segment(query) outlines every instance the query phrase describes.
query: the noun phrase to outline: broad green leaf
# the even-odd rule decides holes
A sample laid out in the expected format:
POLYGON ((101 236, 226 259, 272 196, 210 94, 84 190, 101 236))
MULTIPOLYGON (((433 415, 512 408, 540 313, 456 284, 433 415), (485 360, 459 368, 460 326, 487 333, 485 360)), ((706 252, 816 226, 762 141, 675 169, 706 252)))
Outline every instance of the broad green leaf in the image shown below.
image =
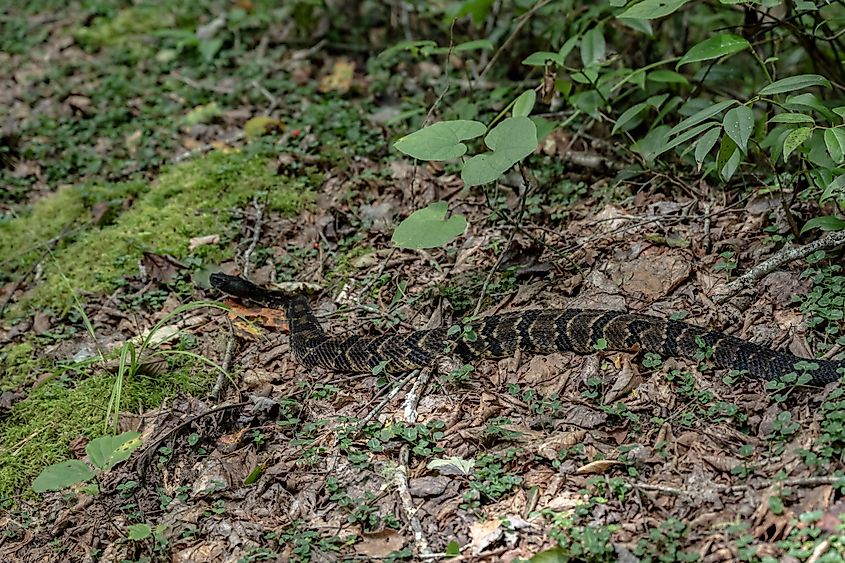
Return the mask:
POLYGON ((845 158, 845 132, 840 128, 829 128, 824 131, 824 141, 832 160, 837 164, 842 163, 845 158))
POLYGON ((840 106, 832 108, 832 111, 841 118, 845 118, 845 106, 840 106))
POLYGON ((802 146, 806 148, 803 154, 807 161, 813 168, 817 168, 823 170, 830 170, 837 167, 837 163, 832 159, 824 138, 824 128, 814 128, 810 137, 802 146))
POLYGON ((740 162, 741 154, 733 140, 727 136, 723 136, 719 151, 716 160, 716 166, 720 176, 724 182, 728 182, 737 169, 740 162))
POLYGON ((672 140, 667 142, 659 151, 657 155, 672 149, 679 145, 686 142, 711 127, 718 127, 718 123, 708 122, 696 126, 680 134, 672 140))
POLYGON ((432 55, 447 54, 450 52, 463 52, 475 50, 490 50, 494 48, 492 41, 485 39, 470 41, 449 47, 436 47, 432 48, 428 47, 423 47, 421 50, 424 55, 432 55))
POLYGON ((771 95, 789 92, 805 88, 816 86, 831 87, 830 82, 822 76, 815 74, 803 74, 785 78, 774 82, 765 87, 759 91, 759 95, 771 95))
POLYGON ((539 51, 531 54, 522 61, 522 64, 530 66, 545 66, 547 62, 552 62, 561 67, 564 63, 564 57, 562 57, 557 53, 545 51, 539 51))
POLYGON ((651 96, 644 102, 648 105, 658 110, 660 107, 666 100, 670 96, 667 94, 661 94, 659 95, 651 96))
POLYGON ((814 119, 810 115, 799 113, 781 113, 772 117, 769 121, 771 123, 815 123, 814 119))
POLYGON ((560 64, 564 64, 566 58, 572 51, 575 47, 579 39, 579 35, 575 35, 567 39, 561 47, 558 52, 558 56, 560 59, 560 64))
POLYGON ((606 51, 606 45, 604 36, 600 27, 596 27, 584 33, 581 42, 581 58, 582 62, 585 67, 594 64, 599 63, 604 60, 606 51))
POLYGON ((690 0, 643 0, 643 1, 633 5, 618 16, 618 18, 633 19, 656 19, 664 17, 674 12, 690 0))
POLYGON ((460 554, 460 544, 455 540, 451 540, 447 545, 445 552, 446 556, 456 556, 460 554))
POLYGON ((537 133, 538 144, 557 128, 559 122, 557 122, 538 116, 529 117, 535 125, 537 133))
POLYGON ((651 166, 659 151, 666 143, 669 129, 668 125, 659 125, 647 133, 645 137, 634 143, 631 147, 634 151, 641 155, 647 165, 651 166))
POLYGON ((140 433, 133 431, 128 431, 116 436, 104 436, 90 441, 86 447, 86 452, 91 462, 97 469, 104 470, 110 469, 115 465, 129 458, 133 450, 141 445, 140 437, 140 433))
POLYGON ((419 54, 424 49, 430 50, 437 47, 437 44, 431 40, 411 40, 399 42, 378 54, 377 58, 386 58, 396 53, 403 51, 408 51, 415 55, 419 54))
POLYGON ((745 39, 737 35, 726 33, 720 33, 701 42, 691 48, 680 60, 677 64, 676 68, 688 63, 704 61, 715 59, 736 53, 746 49, 750 48, 750 43, 745 39))
POLYGON ((721 128, 715 127, 702 135, 696 142, 694 157, 700 171, 703 161, 715 145, 719 138, 721 133, 721 128))
POLYGON ((467 147, 462 141, 478 137, 486 131, 484 124, 476 121, 460 120, 439 122, 403 137, 394 143, 394 148, 407 155, 422 160, 448 160, 458 158, 466 153, 467 147))
POLYGON ((429 469, 438 469, 444 467, 452 467, 458 470, 465 475, 469 475, 472 471, 474 467, 475 461, 474 459, 466 459, 459 457, 449 456, 451 457, 433 459, 428 462, 426 466, 429 469))
POLYGON ((784 103, 784 107, 791 110, 809 108, 816 111, 826 118, 828 121, 835 122, 837 119, 837 115, 828 108, 812 93, 808 93, 810 92, 788 97, 784 103))
POLYGON ((138 524, 132 524, 127 527, 127 538, 134 541, 140 541, 149 538, 152 534, 152 528, 149 524, 143 523, 138 524))
POLYGON ((837 194, 845 193, 845 174, 840 174, 827 183, 823 188, 823 192, 819 199, 820 203, 823 203, 832 198, 837 194))
POLYGON ((37 493, 42 493, 48 491, 59 491, 76 484, 84 482, 94 477, 95 473, 88 465, 79 460, 69 460, 45 467, 34 481, 31 488, 37 493))
POLYGON ((731 109, 725 114, 723 121, 723 125, 725 132, 736 144, 743 153, 747 152, 747 143, 754 129, 754 118, 753 111, 746 106, 742 105, 731 109))
POLYGON ((716 115, 725 109, 737 103, 736 100, 724 100, 701 110, 680 122, 671 129, 669 133, 670 136, 678 133, 683 130, 702 122, 716 115))
POLYGON ((416 249, 440 247, 446 244, 462 234, 467 226, 466 218, 461 215, 454 215, 446 219, 447 205, 446 201, 439 201, 414 212, 397 226, 392 236, 392 241, 397 247, 416 249))
POLYGON ((570 101, 574 107, 594 118, 601 118, 600 114, 598 110, 605 102, 596 90, 587 90, 573 95, 570 97, 570 101))
POLYGON ((658 70, 648 73, 647 77, 649 81, 660 83, 673 83, 688 84, 688 80, 681 74, 670 70, 658 70))
POLYGON ((791 153, 810 137, 813 129, 812 127, 799 127, 790 132, 784 141, 783 148, 783 156, 785 162, 791 153))
POLYGON ((654 38, 653 28, 650 21, 645 19, 618 18, 619 22, 628 27, 634 30, 642 33, 650 37, 654 38))
POLYGON ((612 134, 616 133, 629 122, 640 114, 645 109, 648 107, 648 103, 643 102, 634 105, 624 111, 617 120, 612 130, 612 134))
POLYGON ((529 115, 533 109, 536 99, 536 92, 532 89, 524 92, 518 97, 514 103, 512 110, 513 117, 524 117, 529 115))
MULTIPOLYGON (((488 39, 480 39, 462 43, 457 45, 452 48, 452 52, 462 52, 476 50, 492 50, 494 47, 493 43, 488 39)), ((448 46, 446 50, 448 53, 448 46)))
POLYGON ((801 234, 818 227, 821 231, 836 231, 845 230, 845 219, 832 216, 825 216, 821 217, 817 217, 807 221, 801 230, 801 234))
POLYGON ((529 155, 536 149, 538 144, 536 126, 528 117, 513 117, 505 120, 488 133, 485 139, 485 144, 493 151, 474 156, 464 165, 461 176, 467 186, 479 185, 495 181, 506 171, 522 159, 529 155))
POLYGON ((219 51, 223 45, 224 41, 222 38, 211 38, 213 39, 200 40, 197 47, 204 60, 207 62, 211 62, 219 51))

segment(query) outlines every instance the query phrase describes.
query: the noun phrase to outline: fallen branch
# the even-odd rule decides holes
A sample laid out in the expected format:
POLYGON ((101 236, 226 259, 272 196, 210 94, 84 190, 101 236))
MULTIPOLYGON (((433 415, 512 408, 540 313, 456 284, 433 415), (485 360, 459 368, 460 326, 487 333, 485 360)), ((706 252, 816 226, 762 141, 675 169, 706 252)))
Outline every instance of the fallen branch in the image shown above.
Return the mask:
POLYGON ((714 299, 715 303, 719 304, 724 303, 740 291, 752 286, 759 280, 783 265, 794 260, 804 258, 817 251, 830 249, 845 243, 845 231, 831 232, 819 239, 803 246, 795 247, 784 247, 771 257, 763 262, 752 268, 734 281, 727 284, 720 290, 714 299))
MULTIPOLYGON (((431 554, 426 536, 425 536, 420 522, 416 515, 417 509, 410 494, 408 481, 409 445, 405 444, 400 449, 399 462, 394 476, 394 480, 402 507, 406 514, 409 524, 414 536, 414 541, 418 555, 426 556, 431 554)), ((407 425, 416 423, 417 417, 416 409, 421 395, 431 376, 431 369, 423 369, 411 389, 407 394, 403 403, 404 421, 407 425)))

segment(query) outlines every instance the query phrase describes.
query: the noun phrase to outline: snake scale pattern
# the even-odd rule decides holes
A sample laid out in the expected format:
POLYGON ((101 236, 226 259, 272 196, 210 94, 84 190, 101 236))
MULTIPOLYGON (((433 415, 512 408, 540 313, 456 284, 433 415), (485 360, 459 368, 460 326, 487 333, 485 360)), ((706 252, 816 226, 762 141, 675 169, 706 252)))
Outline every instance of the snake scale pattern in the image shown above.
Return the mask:
MULTIPOLYGON (((298 361, 306 367, 321 367, 340 372, 368 372, 385 362, 388 370, 394 372, 430 366, 446 351, 466 362, 481 358, 497 359, 512 356, 519 350, 524 354, 549 354, 555 352, 573 352, 581 355, 596 353, 598 342, 603 341, 605 350, 628 352, 653 352, 665 357, 696 359, 703 345, 712 350, 711 362, 718 368, 743 370, 754 377, 772 380, 794 371, 794 364, 805 359, 724 334, 682 322, 646 315, 604 310, 574 309, 527 310, 485 317, 470 324, 478 338, 473 341, 449 336, 446 328, 370 336, 329 337, 313 314, 305 296, 266 290, 240 277, 217 273, 211 276, 212 286, 232 296, 275 309, 284 309, 289 322, 291 347, 298 361)), ((812 371, 810 384, 821 385, 839 380, 845 372, 845 361, 811 360, 819 366, 812 371)))

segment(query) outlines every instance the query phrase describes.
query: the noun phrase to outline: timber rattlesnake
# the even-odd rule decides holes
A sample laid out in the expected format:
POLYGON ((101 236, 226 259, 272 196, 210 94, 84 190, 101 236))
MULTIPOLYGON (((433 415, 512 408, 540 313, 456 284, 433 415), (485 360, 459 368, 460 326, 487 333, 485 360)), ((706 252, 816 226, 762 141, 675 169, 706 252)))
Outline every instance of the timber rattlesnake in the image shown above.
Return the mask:
MULTIPOLYGON (((470 324, 478 339, 473 341, 449 336, 446 328, 373 336, 331 337, 325 334, 304 296, 266 290, 239 277, 216 273, 211 276, 212 286, 228 294, 273 308, 284 309, 290 325, 292 349, 299 362, 308 367, 318 366, 341 372, 368 372, 385 361, 389 371, 400 371, 431 366, 438 356, 442 356, 451 341, 451 353, 466 361, 481 358, 501 358, 514 355, 517 350, 530 354, 547 354, 555 352, 595 353, 600 339, 604 341, 606 350, 629 352, 653 352, 665 357, 681 357, 694 360, 704 345, 712 350, 711 360, 719 368, 745 370, 752 376, 772 380, 794 371, 794 364, 803 359, 786 352, 776 351, 735 337, 682 322, 647 315, 603 310, 571 309, 527 310, 484 317, 470 324)), ((845 361, 812 360, 819 367, 811 372, 811 384, 820 385, 839 380, 845 369, 845 361)))

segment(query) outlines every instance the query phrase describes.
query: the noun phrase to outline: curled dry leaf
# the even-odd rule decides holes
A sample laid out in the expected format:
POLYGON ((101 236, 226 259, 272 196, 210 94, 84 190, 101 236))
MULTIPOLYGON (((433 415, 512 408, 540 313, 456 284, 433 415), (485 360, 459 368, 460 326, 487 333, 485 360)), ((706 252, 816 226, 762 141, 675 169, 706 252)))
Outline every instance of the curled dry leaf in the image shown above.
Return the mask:
POLYGON ((616 460, 598 460, 586 464, 578 468, 574 473, 580 475, 591 474, 603 474, 615 467, 624 467, 625 464, 616 460))

